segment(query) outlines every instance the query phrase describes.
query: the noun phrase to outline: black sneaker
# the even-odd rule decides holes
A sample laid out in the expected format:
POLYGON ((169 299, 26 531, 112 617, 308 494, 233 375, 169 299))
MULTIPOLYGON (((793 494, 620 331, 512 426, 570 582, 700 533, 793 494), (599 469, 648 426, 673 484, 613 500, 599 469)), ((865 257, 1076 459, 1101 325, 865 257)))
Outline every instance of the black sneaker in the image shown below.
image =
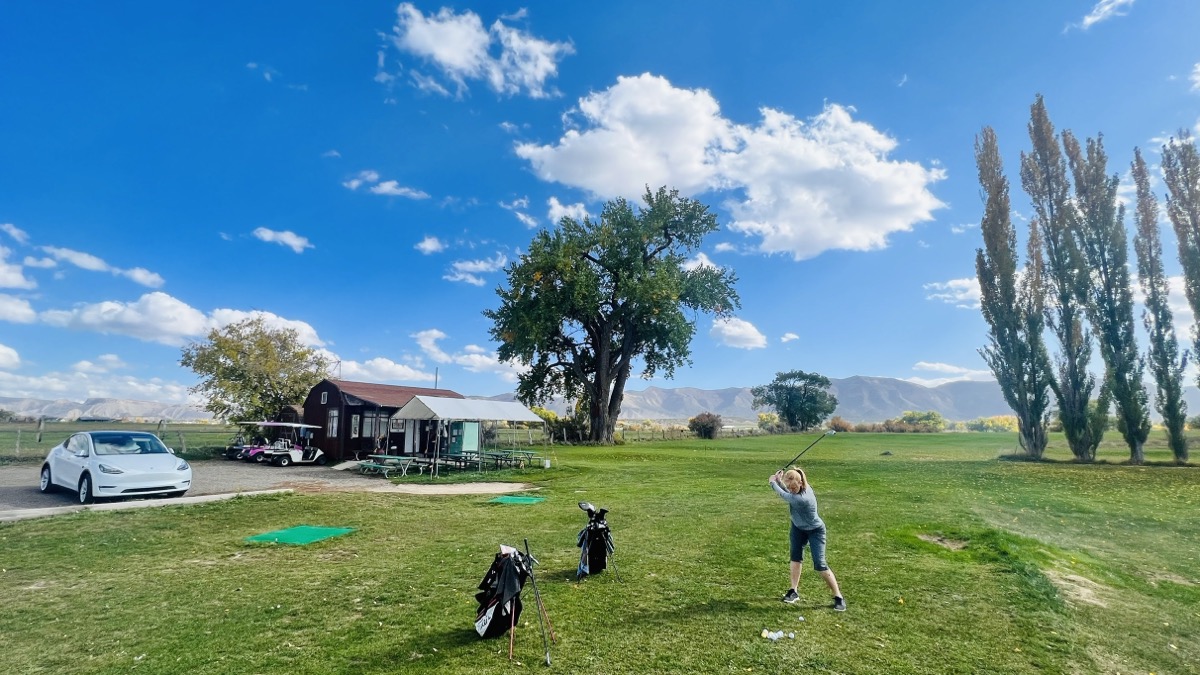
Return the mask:
POLYGON ((835 597, 834 600, 832 608, 836 611, 846 611, 846 603, 843 597, 835 597))
POLYGON ((782 602, 790 604, 797 602, 800 598, 800 597, 795 589, 789 589, 786 594, 782 598, 782 602))

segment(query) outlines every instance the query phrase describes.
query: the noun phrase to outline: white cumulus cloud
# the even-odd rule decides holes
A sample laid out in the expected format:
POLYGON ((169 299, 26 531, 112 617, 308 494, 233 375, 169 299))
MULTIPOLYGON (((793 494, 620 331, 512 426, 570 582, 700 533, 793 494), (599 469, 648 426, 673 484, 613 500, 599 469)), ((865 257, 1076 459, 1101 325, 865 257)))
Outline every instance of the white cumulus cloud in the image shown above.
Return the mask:
POLYGON ((467 345, 459 352, 451 354, 443 350, 437 343, 447 337, 445 333, 435 328, 422 331, 412 335, 425 355, 437 363, 458 365, 470 372, 496 374, 506 381, 515 382, 519 374, 525 368, 499 361, 494 351, 490 351, 479 346, 471 344, 467 345))
POLYGON ((37 287, 37 283, 33 280, 28 278, 24 275, 24 270, 21 264, 8 262, 7 258, 11 251, 5 247, 0 246, 0 288, 32 289, 37 287))
POLYGON ((31 323, 36 320, 37 315, 28 301, 17 297, 5 294, 0 294, 0 320, 16 323, 31 323))
POLYGON ((756 239, 759 252, 788 254, 799 261, 832 249, 869 250, 886 247, 888 234, 910 231, 915 224, 933 219, 933 211, 945 206, 929 189, 946 176, 943 168, 890 158, 898 141, 865 122, 853 119, 853 109, 831 103, 808 121, 771 108, 760 109, 761 120, 753 125, 736 124, 722 116, 719 105, 708 91, 677 88, 664 78, 647 74, 619 78, 614 86, 581 99, 572 114, 580 119, 553 144, 516 143, 515 154, 528 161, 538 178, 586 190, 600 198, 624 197, 638 200, 647 187, 672 186, 689 195, 708 191, 723 196, 733 219, 728 228, 756 239))
POLYGON ((683 269, 690 271, 700 267, 706 267, 716 269, 721 269, 721 267, 717 265, 703 252, 698 252, 695 256, 682 264, 683 269))
POLYGON ((972 369, 945 363, 920 361, 913 366, 913 370, 940 373, 940 377, 927 378, 918 376, 910 377, 904 380, 929 387, 934 387, 951 382, 960 381, 986 381, 995 379, 990 370, 972 369))
POLYGON ((190 340, 202 339, 210 330, 252 317, 261 317, 267 326, 275 329, 286 328, 295 330, 302 343, 313 346, 323 345, 314 328, 303 321, 289 320, 269 312, 240 310, 221 308, 207 314, 163 292, 155 291, 144 295, 134 302, 108 301, 80 305, 67 310, 49 310, 39 313, 39 319, 45 324, 68 329, 129 336, 141 340, 175 346, 182 346, 190 340))
POLYGON ((66 248, 50 246, 42 246, 42 250, 50 255, 55 261, 67 263, 84 270, 102 272, 108 272, 116 276, 122 276, 128 278, 141 285, 151 288, 159 288, 165 283, 164 279, 158 274, 142 268, 123 269, 111 265, 99 257, 89 253, 66 248))
POLYGON ((426 193, 419 190, 399 185, 398 181, 392 180, 388 180, 379 183, 368 189, 371 193, 379 195, 404 197, 414 199, 425 199, 430 196, 426 193))
POLYGON ((0 369, 9 370, 13 370, 17 368, 21 365, 21 361, 18 352, 14 349, 3 344, 0 344, 0 369))
POLYGON ((720 344, 731 347, 743 349, 758 349, 767 347, 767 339, 752 323, 735 317, 713 319, 710 336, 720 344))
POLYGON ((926 299, 940 301, 966 309, 976 309, 980 308, 981 293, 977 278, 971 277, 939 282, 932 282, 924 284, 923 288, 927 291, 926 299))
POLYGON ((780 343, 785 343, 793 341, 799 339, 799 337, 796 333, 790 332, 785 332, 780 338, 780 343))
POLYGON ((1190 78, 1191 86, 1191 91, 1200 91, 1200 62, 1194 65, 1190 78))
MULTIPOLYGON (((390 38, 391 45, 400 52, 413 55, 431 65, 455 89, 455 95, 461 97, 468 89, 468 81, 483 81, 495 92, 510 96, 525 93, 534 98, 544 98, 557 94, 552 88, 547 88, 547 81, 557 76, 558 62, 575 51, 570 43, 545 40, 503 23, 516 17, 501 17, 486 29, 480 16, 469 10, 458 13, 447 7, 427 16, 410 3, 404 2, 397 7, 397 20, 390 38)), ((415 86, 427 92, 449 95, 450 91, 433 77, 410 67, 409 72, 415 86)), ((384 57, 380 55, 376 81, 390 84, 394 77, 384 71, 384 57)))
POLYGON ((27 244, 29 240, 28 234, 23 230, 10 223, 0 223, 0 231, 3 231, 20 244, 27 244))
POLYGON ((569 217, 578 222, 582 222, 588 215, 587 211, 583 203, 566 204, 562 204, 557 198, 552 196, 547 200, 548 210, 548 218, 552 224, 556 225, 565 217, 569 217))
POLYGON ((373 382, 426 382, 434 380, 434 375, 384 357, 376 357, 363 362, 349 361, 344 360, 340 361, 341 374, 345 379, 373 382))
POLYGON ((290 231, 276 231, 263 227, 258 227, 253 232, 253 236, 264 242, 272 243, 276 243, 291 249, 294 253, 301 254, 307 248, 316 248, 306 237, 302 236, 290 231))
POLYGON ((353 177, 343 182, 342 185, 351 190, 355 190, 363 184, 377 183, 380 177, 376 171, 368 169, 360 172, 353 177))
POLYGON ((477 260, 462 260, 453 262, 450 270, 443 278, 450 281, 460 281, 482 287, 486 282, 479 274, 490 273, 502 269, 507 262, 507 257, 502 253, 498 253, 492 258, 477 260))
POLYGON ((426 235, 420 242, 413 246, 423 254, 428 255, 446 250, 446 244, 435 236, 426 235))

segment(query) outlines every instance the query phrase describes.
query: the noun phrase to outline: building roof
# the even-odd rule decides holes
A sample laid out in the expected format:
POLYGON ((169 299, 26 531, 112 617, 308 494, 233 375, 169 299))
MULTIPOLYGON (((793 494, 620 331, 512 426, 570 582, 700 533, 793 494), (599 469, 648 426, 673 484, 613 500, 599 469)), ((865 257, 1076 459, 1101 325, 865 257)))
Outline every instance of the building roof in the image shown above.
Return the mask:
POLYGON ((451 390, 357 382, 333 379, 329 379, 340 391, 369 404, 373 404, 383 407, 391 407, 400 408, 417 395, 457 399, 464 399, 464 396, 451 390))
POLYGON ((488 400, 466 399, 458 399, 420 395, 414 397, 391 417, 395 419, 446 420, 510 421, 542 422, 542 419, 519 402, 507 402, 488 400))

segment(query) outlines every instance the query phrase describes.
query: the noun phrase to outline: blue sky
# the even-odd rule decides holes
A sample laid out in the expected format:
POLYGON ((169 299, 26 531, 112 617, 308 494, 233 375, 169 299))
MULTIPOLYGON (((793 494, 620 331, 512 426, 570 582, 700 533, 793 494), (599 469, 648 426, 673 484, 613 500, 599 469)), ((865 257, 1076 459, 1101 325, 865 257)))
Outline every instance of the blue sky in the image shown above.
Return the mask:
MULTIPOLYGON (((259 313, 330 354, 345 379, 432 386, 485 396, 513 390, 516 370, 497 361, 482 311, 499 305, 495 290, 536 231, 566 215, 597 214, 607 198, 638 198, 647 186, 672 186, 711 205, 722 224, 693 262, 735 269, 743 307, 726 323, 698 315, 691 363, 669 380, 632 380, 630 386, 746 387, 769 382, 777 371, 801 369, 836 377, 871 374, 929 383, 990 377, 976 351, 986 340, 973 273, 981 205, 973 158, 973 138, 985 124, 996 128, 1010 177, 1018 227, 1030 209, 1016 173, 1031 102, 1042 92, 1055 125, 1088 137, 1103 132, 1113 173, 1127 174, 1135 145, 1152 161, 1169 133, 1200 126, 1200 4, 1128 0, 1017 0, 1002 3, 788 2, 647 2, 505 4, 122 2, 62 6, 36 2, 0 3, 0 396, 76 399, 99 396, 185 402, 195 376, 178 365, 180 347, 211 329, 259 313)), ((1177 274, 1173 235, 1164 223, 1167 271, 1177 274)))

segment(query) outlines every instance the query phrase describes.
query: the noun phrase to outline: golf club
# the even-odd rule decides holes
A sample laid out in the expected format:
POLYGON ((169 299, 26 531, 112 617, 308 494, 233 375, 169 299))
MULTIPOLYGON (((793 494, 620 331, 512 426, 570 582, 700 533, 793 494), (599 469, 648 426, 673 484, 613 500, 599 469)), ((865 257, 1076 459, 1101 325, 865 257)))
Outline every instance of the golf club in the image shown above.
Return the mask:
POLYGON ((832 430, 829 430, 816 439, 811 443, 787 464, 784 466, 782 470, 786 470, 798 460, 798 459, 827 435, 836 435, 836 431, 832 430))
MULTIPOLYGON (((534 589, 536 607, 540 626, 542 631, 544 647, 546 651, 545 656, 545 661, 547 666, 551 666, 551 658, 549 645, 546 634, 546 624, 549 624, 549 619, 547 614, 544 625, 542 620, 545 610, 541 600, 533 570, 533 566, 536 562, 530 552, 528 540, 524 540, 526 555, 529 561, 530 579, 534 589)), ((551 633, 553 633, 553 629, 551 625, 551 633)))

